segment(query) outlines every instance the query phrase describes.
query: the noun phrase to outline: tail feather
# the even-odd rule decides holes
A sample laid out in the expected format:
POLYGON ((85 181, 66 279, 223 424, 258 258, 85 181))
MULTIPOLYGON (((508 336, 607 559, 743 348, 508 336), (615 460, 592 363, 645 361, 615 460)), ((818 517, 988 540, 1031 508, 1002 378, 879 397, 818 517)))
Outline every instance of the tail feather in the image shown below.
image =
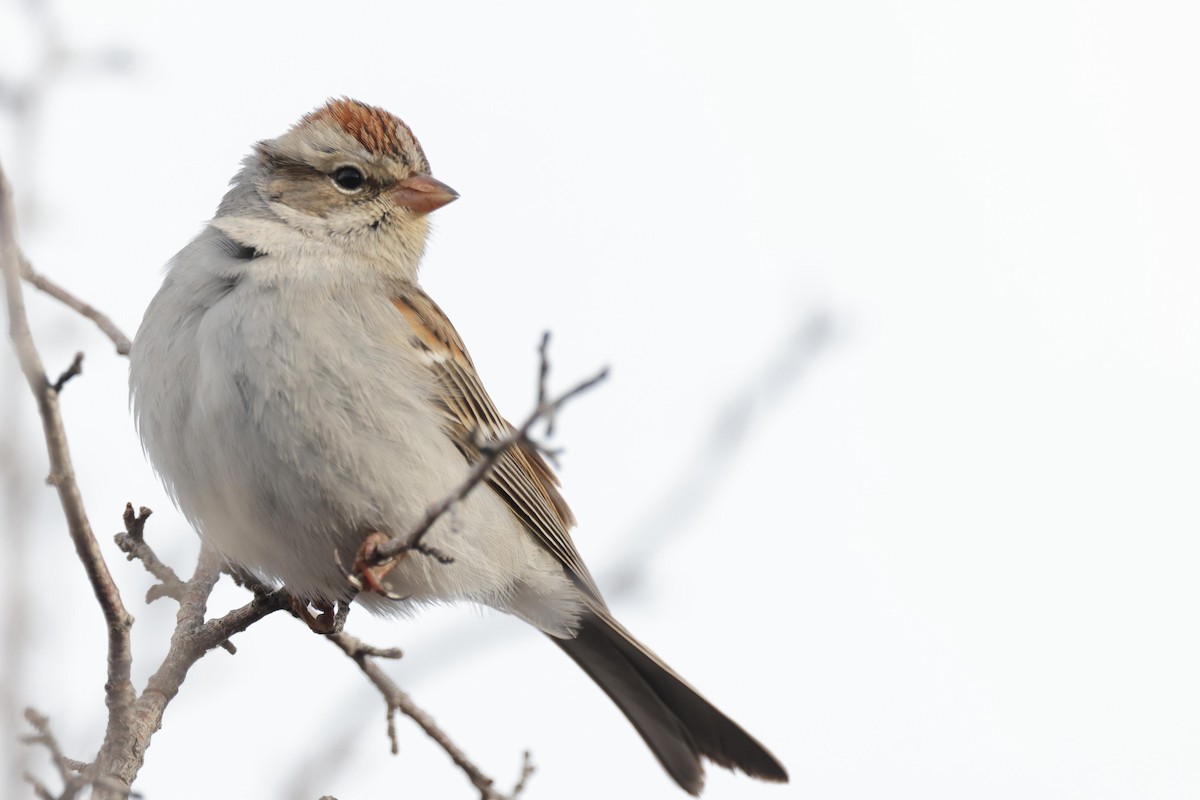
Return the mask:
POLYGON ((590 675, 629 719, 671 777, 690 794, 698 795, 703 787, 704 775, 701 756, 727 768, 739 770, 759 779, 780 782, 788 781, 786 770, 761 744, 711 704, 639 642, 602 609, 585 614, 575 639, 551 639, 590 675))

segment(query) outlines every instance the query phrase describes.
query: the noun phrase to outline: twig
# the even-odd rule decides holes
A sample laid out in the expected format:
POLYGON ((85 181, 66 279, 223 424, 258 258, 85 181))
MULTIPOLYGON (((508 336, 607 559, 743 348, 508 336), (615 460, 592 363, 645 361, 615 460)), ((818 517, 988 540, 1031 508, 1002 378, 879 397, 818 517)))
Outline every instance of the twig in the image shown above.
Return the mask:
POLYGON ((26 257, 18 251, 18 255, 22 278, 36 288, 56 299, 94 322, 99 329, 112 341, 116 348, 116 352, 121 355, 128 355, 133 343, 113 322, 109 317, 40 273, 36 272, 26 257))
POLYGON ((217 619, 204 621, 207 600, 222 570, 221 559, 208 547, 203 545, 194 575, 185 585, 169 650, 161 665, 151 677, 136 704, 135 724, 126 751, 118 754, 107 754, 107 762, 97 762, 104 773, 112 775, 128 786, 140 770, 152 737, 159 729, 167 706, 178 693, 191 667, 208 652, 271 613, 288 607, 289 599, 286 593, 278 591, 255 597, 250 603, 217 619))
POLYGON ((520 774, 516 783, 509 794, 509 800, 516 800, 525 790, 528 780, 536 770, 531 757, 531 752, 527 750, 523 753, 522 766, 520 774))
POLYGON ((140 507, 140 513, 135 514, 131 503, 127 503, 123 515, 126 532, 116 534, 113 539, 117 545, 126 555, 128 561, 139 560, 150 574, 160 581, 147 592, 146 599, 147 603, 164 596, 178 600, 182 600, 185 584, 171 567, 162 562, 152 548, 144 540, 144 528, 147 518, 153 513, 150 508, 140 507))
POLYGON ((40 745, 48 749, 63 786, 63 791, 56 797, 37 777, 25 772, 22 777, 30 784, 38 797, 53 800, 73 800, 82 788, 90 784, 114 791, 121 797, 140 797, 109 777, 97 776, 95 765, 66 757, 49 727, 49 720, 32 708, 27 708, 24 713, 25 718, 34 730, 34 734, 21 737, 21 742, 27 745, 40 745))
POLYGON ((53 388, 56 393, 60 393, 67 382, 76 376, 82 374, 82 364, 84 356, 83 352, 77 352, 72 362, 67 369, 58 378, 53 385, 53 388))
POLYGON ((553 400, 548 397, 546 382, 549 369, 547 350, 550 335, 547 331, 543 336, 539 350, 540 356, 537 406, 521 425, 502 438, 478 445, 481 456, 472 466, 463 482, 442 500, 427 508, 421 520, 404 538, 395 538, 375 547, 365 560, 370 566, 381 565, 405 552, 416 551, 431 555, 446 564, 448 557, 433 548, 424 545, 422 541, 436 522, 487 478, 493 468, 509 450, 522 444, 532 444, 541 451, 546 450, 532 439, 531 432, 537 423, 545 421, 548 435, 552 430, 556 416, 564 404, 607 378, 609 372, 606 367, 553 400))
MULTIPOLYGON (((22 744, 31 745, 40 745, 46 748, 63 784, 63 790, 57 800, 64 800, 75 797, 82 783, 80 774, 86 765, 76 760, 67 758, 62 752, 57 740, 50 729, 49 720, 32 708, 26 708, 23 715, 34 731, 34 734, 21 737, 22 744)), ((49 798, 56 800, 47 787, 36 778, 28 773, 23 776, 31 785, 39 798, 49 798)))
POLYGON ((406 692, 400 689, 371 657, 376 656, 391 657, 392 650, 371 647, 355 637, 344 632, 327 637, 355 662, 383 697, 387 705, 388 733, 393 755, 399 752, 394 723, 394 713, 398 711, 411 719, 436 743, 440 746, 480 792, 481 800, 513 800, 523 788, 533 768, 526 752, 522 773, 515 790, 508 796, 494 790, 494 780, 485 775, 448 736, 436 723, 430 715, 415 704, 406 692))
POLYGON ((529 433, 539 420, 545 420, 547 424, 546 433, 548 437, 553 435, 557 414, 566 403, 585 391, 589 390, 608 377, 609 371, 607 367, 603 368, 593 377, 583 381, 554 400, 549 399, 547 387, 547 379, 549 372, 548 347, 550 339, 550 331, 545 331, 539 347, 539 385, 537 406, 519 430, 523 436, 522 441, 530 442, 529 433))
POLYGON ((0 266, 3 270, 9 315, 9 333, 23 373, 37 402, 51 467, 49 482, 56 488, 72 540, 104 616, 108 632, 107 679, 105 685, 105 702, 110 714, 101 751, 118 747, 127 739, 133 723, 133 707, 136 697, 130 678, 131 662, 130 635, 133 619, 126 609, 91 528, 75 478, 65 431, 59 410, 57 393, 48 381, 40 356, 33 341, 25 311, 20 280, 20 256, 16 238, 11 189, 2 168, 0 168, 0 266))
POLYGON ((62 798, 56 798, 40 780, 28 772, 23 772, 22 775, 23 780, 30 784, 36 797, 40 800, 62 800, 62 798))
MULTIPOLYGON (((160 582, 151 586, 147 591, 144 601, 151 603, 160 598, 167 597, 182 602, 188 586, 171 567, 162 562, 153 549, 144 539, 144 527, 149 516, 154 512, 143 505, 135 515, 132 504, 127 502, 123 515, 123 519, 126 531, 115 535, 114 540, 117 545, 126 555, 128 560, 138 560, 160 582)), ((231 654, 236 654, 237 648, 231 641, 224 641, 220 646, 231 654)))

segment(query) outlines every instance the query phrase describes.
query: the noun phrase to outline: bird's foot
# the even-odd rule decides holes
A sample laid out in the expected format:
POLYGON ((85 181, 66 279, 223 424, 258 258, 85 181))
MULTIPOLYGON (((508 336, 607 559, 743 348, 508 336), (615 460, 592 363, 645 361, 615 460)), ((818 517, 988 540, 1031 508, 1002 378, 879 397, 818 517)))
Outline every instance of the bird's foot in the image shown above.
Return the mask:
MULTIPOLYGON (((310 601, 294 595, 291 598, 291 606, 293 613, 303 621, 316 633, 326 635, 340 632, 344 623, 346 614, 334 604, 324 600, 310 601), (315 616, 309 606, 318 612, 315 616)), ((349 606, 343 606, 347 611, 349 606)))
POLYGON ((404 552, 382 563, 377 563, 377 550, 379 546, 390 541, 390 537, 378 530, 367 534, 355 555, 349 577, 359 590, 373 592, 394 600, 405 599, 401 596, 396 594, 382 581, 398 564, 408 556, 408 552, 404 552))

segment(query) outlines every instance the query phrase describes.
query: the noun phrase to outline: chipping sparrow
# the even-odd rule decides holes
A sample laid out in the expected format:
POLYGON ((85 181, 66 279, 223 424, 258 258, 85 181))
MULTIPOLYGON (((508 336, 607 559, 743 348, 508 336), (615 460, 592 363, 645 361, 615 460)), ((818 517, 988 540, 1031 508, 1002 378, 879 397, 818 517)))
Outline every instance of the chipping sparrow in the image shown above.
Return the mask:
MULTIPOLYGON (((427 241, 428 213, 456 199, 456 192, 433 178, 423 150, 405 123, 383 110, 340 98, 305 116, 283 136, 258 143, 234 179, 212 222, 174 258, 159 292, 148 307, 131 353, 131 399, 144 448, 181 511, 229 562, 282 582, 293 595, 326 608, 353 595, 341 564, 350 564, 369 535, 402 535, 413 528, 427 507, 459 486, 478 451, 476 437, 496 440, 512 430, 483 389, 463 342, 445 315, 417 284, 418 266, 427 241)), ((521 446, 504 453, 490 476, 432 528, 424 541, 452 559, 448 564, 415 552, 397 562, 387 578, 396 595, 367 591, 356 598, 375 612, 402 614, 425 602, 467 600, 512 613, 545 632, 593 678, 627 716, 675 782, 694 795, 703 787, 702 757, 765 780, 787 781, 785 769, 765 748, 703 698, 613 619, 567 531, 575 522, 552 473, 533 447, 521 446)))

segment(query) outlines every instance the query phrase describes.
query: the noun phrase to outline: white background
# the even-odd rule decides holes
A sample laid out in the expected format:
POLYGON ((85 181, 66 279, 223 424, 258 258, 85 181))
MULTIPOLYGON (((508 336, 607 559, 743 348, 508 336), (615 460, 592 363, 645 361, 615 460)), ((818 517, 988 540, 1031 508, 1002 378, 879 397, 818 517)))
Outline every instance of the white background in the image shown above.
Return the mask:
MULTIPOLYGON (((571 406, 561 423, 564 489, 582 523, 576 537, 625 623, 782 758, 793 782, 780 788, 712 769, 706 798, 1194 797, 1200 794, 1200 644, 1197 639, 1200 452, 1200 136, 1198 14, 1190 3, 605 3, 290 3, 77 1, 57 5, 65 42, 78 54, 118 48, 132 59, 121 71, 83 64, 63 70, 24 118, 0 112, 0 157, 21 194, 23 243, 35 265, 135 330, 167 259, 201 228, 252 141, 277 135, 328 96, 347 95, 391 109, 414 127, 438 176, 463 196, 438 214, 423 283, 456 322, 500 408, 516 418, 532 403, 535 341, 549 327, 559 386, 610 363, 613 380, 571 406), (824 313, 831 338, 798 365, 794 332, 824 313), (611 577, 629 559, 644 569, 611 577)), ((147 798, 475 797, 462 775, 409 722, 400 719, 401 756, 388 756, 381 703, 351 662, 281 613, 200 662, 169 711, 136 786, 147 798)), ((460 607, 389 625, 353 614, 351 631, 408 652, 390 671, 487 772, 508 786, 527 747, 538 765, 528 798, 681 797, 609 701, 543 638, 514 621, 460 607)), ((6 796, 19 796, 15 710, 29 703, 50 716, 68 754, 88 759, 102 737, 103 629, 49 488, 34 409, 6 348, 2 357, 5 618, 25 621, 21 644, 4 641, 6 796)), ((86 351, 85 373, 64 391, 64 410, 86 503, 133 614, 139 686, 159 657, 174 605, 141 602, 149 579, 110 545, 125 500, 155 508, 148 534, 163 556, 184 570, 197 545, 142 458, 125 405, 126 363, 89 324, 31 291, 30 314, 50 370, 86 351)), ((22 2, 0 4, 0 81, 11 89, 36 74, 37 32, 22 2)), ((232 588, 218 593, 223 608, 246 599, 232 588)))

